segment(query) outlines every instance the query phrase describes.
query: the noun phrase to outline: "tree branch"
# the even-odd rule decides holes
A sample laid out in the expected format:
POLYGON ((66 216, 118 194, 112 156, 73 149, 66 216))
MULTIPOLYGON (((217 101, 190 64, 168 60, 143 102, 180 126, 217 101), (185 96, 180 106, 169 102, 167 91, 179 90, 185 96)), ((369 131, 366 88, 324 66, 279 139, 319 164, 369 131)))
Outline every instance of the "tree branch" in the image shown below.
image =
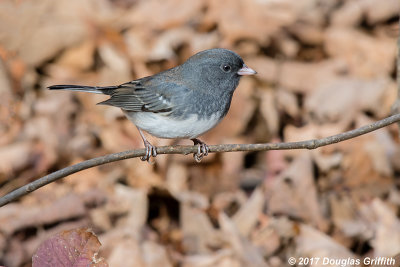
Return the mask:
MULTIPOLYGON (((379 129, 400 121, 400 114, 396 114, 366 126, 346 132, 320 139, 316 139, 304 141, 283 143, 246 144, 233 144, 209 145, 210 153, 221 152, 256 151, 278 150, 301 149, 315 149, 319 147, 341 142, 379 129)), ((145 149, 139 149, 111 154, 87 160, 71 166, 62 169, 40 178, 11 192, 0 198, 0 207, 17 199, 50 183, 74 173, 96 166, 102 165, 108 163, 131 158, 140 157, 145 155, 145 149)), ((186 154, 196 153, 198 148, 197 146, 163 146, 157 148, 157 154, 186 154)))

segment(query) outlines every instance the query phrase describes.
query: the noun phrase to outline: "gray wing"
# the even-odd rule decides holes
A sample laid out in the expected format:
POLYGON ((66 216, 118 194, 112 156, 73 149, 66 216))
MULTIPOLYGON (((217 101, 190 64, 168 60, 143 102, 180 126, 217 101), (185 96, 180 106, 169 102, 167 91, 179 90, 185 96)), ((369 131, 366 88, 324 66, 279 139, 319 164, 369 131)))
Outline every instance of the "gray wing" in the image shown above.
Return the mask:
POLYGON ((177 97, 172 92, 178 92, 183 89, 182 86, 169 82, 160 82, 156 84, 155 81, 146 78, 122 84, 112 91, 110 99, 99 103, 98 104, 108 105, 118 107, 124 110, 131 111, 151 112, 156 113, 172 112, 177 105, 172 104, 177 102, 172 99, 177 97))

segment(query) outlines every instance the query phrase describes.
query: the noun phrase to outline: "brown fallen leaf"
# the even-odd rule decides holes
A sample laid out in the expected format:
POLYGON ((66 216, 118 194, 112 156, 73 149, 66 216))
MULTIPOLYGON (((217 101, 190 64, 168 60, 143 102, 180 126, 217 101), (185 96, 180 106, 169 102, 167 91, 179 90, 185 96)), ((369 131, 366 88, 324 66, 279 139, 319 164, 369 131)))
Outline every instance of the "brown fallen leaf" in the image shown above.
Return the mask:
POLYGON ((183 260, 183 267, 228 267, 226 266, 233 267, 238 267, 242 266, 240 259, 236 257, 231 249, 223 249, 211 254, 204 254, 190 255, 186 256, 183 260))
POLYGON ((220 235, 214 228, 210 220, 207 216, 205 212, 198 208, 192 207, 190 202, 183 202, 181 205, 181 220, 183 239, 183 244, 184 248, 187 253, 204 253, 209 251, 209 247, 220 243, 220 235))
POLYGON ((265 203, 264 193, 261 188, 257 188, 252 194, 246 203, 242 205, 238 212, 234 215, 232 219, 236 226, 239 232, 243 236, 248 237, 250 233, 253 229, 257 223, 259 217, 262 212, 263 207, 265 203))
POLYGON ((368 226, 358 212, 359 206, 352 200, 350 196, 344 195, 331 195, 329 198, 331 212, 332 214, 332 221, 335 226, 347 237, 351 237, 362 236, 366 237, 372 231, 368 231, 368 226))
POLYGON ((107 213, 111 216, 116 216, 120 214, 127 214, 118 221, 118 225, 122 227, 129 227, 131 233, 136 234, 140 233, 146 221, 148 214, 148 204, 147 191, 142 188, 136 189, 126 186, 120 184, 114 185, 114 193, 110 196, 108 201, 105 207, 107 213))
MULTIPOLYGON (((261 219, 259 221, 259 225, 252 231, 251 236, 251 243, 260 249, 261 253, 263 254, 264 258, 268 258, 273 257, 279 249, 283 244, 282 243, 281 237, 278 232, 273 225, 273 217, 266 216, 265 214, 260 215, 261 219)), ((276 266, 282 266, 281 265, 274 265, 276 266)))
POLYGON ((299 104, 294 93, 288 91, 283 88, 279 88, 276 93, 277 107, 277 108, 280 112, 284 112, 291 116, 292 118, 296 118, 300 116, 300 109, 299 104))
POLYGON ((323 264, 323 259, 339 260, 352 259, 357 259, 358 257, 345 247, 338 243, 330 237, 324 233, 319 231, 312 227, 308 225, 302 224, 299 228, 300 231, 298 236, 295 237, 296 250, 295 251, 297 257, 313 257, 322 259, 318 263, 312 266, 327 266, 323 264))
POLYGON ((33 162, 33 158, 32 157, 34 152, 33 149, 33 143, 24 141, 26 142, 17 142, 0 148, 0 175, 8 177, 12 175, 17 171, 27 167, 27 166, 33 162))
POLYGON ((235 253, 241 260, 245 265, 257 267, 268 267, 268 266, 263 257, 260 251, 252 244, 251 244, 249 240, 241 235, 234 222, 222 211, 219 215, 219 224, 220 224, 224 239, 227 241, 235 253))
POLYGON ((358 88, 362 86, 359 81, 344 79, 338 80, 338 79, 332 82, 327 82, 314 90, 306 100, 305 105, 306 110, 314 120, 320 123, 335 122, 342 120, 347 122, 352 120, 359 108, 358 106, 354 104, 359 96, 359 92, 358 88))
POLYGON ((340 166, 342 171, 341 178, 340 180, 335 182, 332 179, 332 185, 336 184, 346 188, 351 188, 365 196, 365 197, 378 196, 387 191, 393 186, 393 179, 387 175, 393 172, 388 157, 386 156, 382 147, 378 140, 372 135, 365 135, 360 137, 359 137, 357 142, 346 141, 338 145, 343 152, 343 159, 340 166), (377 155, 381 155, 378 160, 377 161, 377 155), (382 165, 377 165, 379 163, 382 165))
MULTIPOLYGON (((122 237, 119 237, 115 240, 108 239, 107 242, 108 242, 107 246, 113 249, 107 258, 110 266, 117 267, 147 267, 143 260, 142 254, 139 241, 134 237, 129 235, 129 232, 122 237)), ((115 232, 122 232, 119 228, 115 232)), ((112 232, 107 233, 113 233, 112 232)))
POLYGON ((376 38, 360 31, 351 28, 336 27, 330 28, 324 32, 325 36, 325 42, 326 51, 330 57, 344 60, 348 67, 348 73, 356 77, 371 78, 375 78, 384 76, 391 72, 396 53, 396 43, 394 39, 386 38, 376 38))
POLYGON ((175 50, 180 46, 190 41, 194 34, 193 30, 190 28, 179 28, 175 29, 172 29, 161 34, 160 35, 152 48, 148 59, 154 61, 166 60, 176 58, 176 54, 175 50))
POLYGON ((318 167, 320 171, 326 173, 335 168, 339 167, 341 163, 343 158, 343 154, 339 152, 334 152, 333 154, 330 150, 328 153, 324 153, 323 149, 319 150, 313 150, 312 153, 313 159, 315 163, 318 167))
POLYGON ((166 267, 172 267, 172 265, 169 258, 168 257, 166 247, 151 241, 146 241, 142 244, 142 248, 144 261, 146 263, 146 267, 157 267, 161 266, 166 267))
POLYGON ((173 196, 178 197, 180 194, 188 189, 188 174, 187 169, 183 164, 175 163, 171 163, 168 167, 166 175, 166 180, 165 185, 168 190, 173 196))
POLYGON ((4 33, 0 38, 0 43, 2 43, 6 49, 18 53, 21 59, 29 66, 34 66, 52 57, 60 50, 80 40, 85 36, 87 29, 81 18, 84 9, 89 10, 89 2, 84 3, 76 0, 70 1, 61 1, 55 2, 46 0, 36 4, 29 2, 3 1, 0 11, 0 16, 3 20, 0 24, 0 31, 4 33), (47 19, 42 20, 44 13, 47 19), (20 32, 17 36, 13 33, 20 32), (69 35, 69 39, 64 37, 69 35))
POLYGON ((335 122, 340 120, 347 122, 353 120, 357 113, 361 111, 369 111, 381 116, 388 113, 390 107, 384 107, 375 105, 377 101, 382 102, 387 94, 392 90, 396 90, 390 85, 390 81, 386 78, 368 79, 363 79, 341 78, 332 82, 328 82, 316 88, 305 101, 305 106, 306 110, 313 119, 319 122, 327 123, 328 122, 335 122))
POLYGON ((396 0, 388 0, 381 2, 383 1, 377 0, 362 0, 360 1, 359 1, 361 5, 364 9, 366 17, 368 23, 373 24, 387 20, 388 20, 396 16, 398 16, 398 12, 400 8, 400 2, 396 0))
POLYGON ((16 239, 12 239, 7 242, 7 250, 12 251, 12 253, 5 253, 5 255, 2 255, 2 263, 4 263, 6 267, 7 266, 21 266, 25 260, 24 258, 25 254, 22 244, 16 239))
POLYGON ((101 244, 95 234, 86 228, 81 228, 62 232, 45 241, 38 249, 32 259, 32 267, 63 267, 68 266, 72 267, 89 266, 104 267, 109 266, 103 258, 98 258, 97 254, 101 244))
POLYGON ((361 22, 363 13, 363 10, 360 4, 360 1, 345 1, 342 6, 334 11, 332 17, 332 25, 340 27, 350 27, 355 26, 361 22))
POLYGON ((133 79, 130 72, 130 64, 126 55, 126 54, 118 50, 116 46, 108 42, 103 42, 98 48, 99 55, 105 64, 105 66, 102 71, 102 76, 106 79, 103 79, 107 82, 119 84, 133 79))
POLYGON ((16 231, 31 226, 37 226, 45 224, 50 224, 55 222, 83 216, 86 214, 86 209, 81 198, 76 195, 70 194, 60 198, 52 203, 47 203, 41 206, 32 206, 16 203, 12 203, 4 207, 0 211, 0 229, 1 231, 10 235, 16 231), (24 213, 20 211, 24 209, 24 213))
POLYGON ((237 0, 229 2, 229 9, 226 9, 227 1, 210 0, 206 16, 203 22, 206 25, 218 25, 219 30, 224 37, 224 46, 230 46, 240 39, 254 39, 263 44, 267 44, 270 38, 269 37, 280 29, 280 27, 291 24, 294 20, 296 12, 302 12, 300 6, 286 4, 289 2, 280 3, 267 1, 249 1, 237 0), (225 9, 227 12, 220 12, 225 9))
POLYGON ((154 30, 160 30, 171 29, 175 27, 181 26, 187 21, 195 19, 201 11, 204 5, 203 1, 190 2, 182 0, 161 1, 155 0, 151 0, 149 1, 139 1, 134 9, 131 10, 128 17, 131 25, 136 25, 139 27, 145 27, 154 30), (148 14, 152 14, 152 18, 150 21, 148 14))
POLYGON ((283 214, 304 220, 320 229, 326 229, 327 225, 327 222, 323 216, 321 208, 319 204, 312 166, 311 155, 309 151, 305 151, 297 157, 287 169, 283 171, 271 186, 267 192, 270 197, 268 204, 268 210, 273 214, 283 214))
POLYGON ((261 101, 260 106, 259 108, 263 118, 267 126, 268 132, 273 136, 277 136, 279 130, 280 122, 280 117, 276 105, 277 100, 276 99, 276 91, 270 90, 264 90, 260 92, 261 96, 260 95, 261 101))
MULTIPOLYGON (((57 225, 48 229, 38 231, 38 234, 36 238, 31 238, 27 240, 27 241, 23 243, 23 247, 25 252, 24 255, 24 262, 30 261, 32 257, 35 253, 42 243, 63 231, 87 227, 90 223, 88 219, 84 218, 85 219, 76 220, 69 222, 64 222, 57 225)), ((10 254, 10 257, 12 257, 14 251, 7 251, 7 254, 10 254)))
POLYGON ((385 202, 377 198, 375 198, 369 206, 365 212, 370 212, 375 219, 373 226, 374 230, 374 234, 370 242, 371 245, 374 249, 374 256, 378 257, 382 256, 385 257, 389 257, 396 254, 400 249, 400 221, 397 217, 396 212, 389 207, 385 202))
POLYGON ((298 38, 299 38, 302 43, 310 45, 321 45, 323 42, 323 31, 322 27, 319 26, 321 25, 310 24, 300 23, 296 23, 290 27, 290 32, 298 38))
POLYGON ((319 86, 329 84, 337 79, 341 73, 347 70, 347 66, 343 60, 337 59, 336 58, 314 63, 291 61, 282 63, 282 64, 279 70, 279 84, 286 89, 295 93, 302 93, 306 94, 311 92, 319 86), (303 78, 307 76, 307 79, 303 78))
POLYGON ((93 55, 95 47, 93 40, 88 40, 83 42, 65 51, 57 62, 59 65, 67 67, 79 71, 83 71, 89 69, 92 65, 94 61, 94 57, 93 55))

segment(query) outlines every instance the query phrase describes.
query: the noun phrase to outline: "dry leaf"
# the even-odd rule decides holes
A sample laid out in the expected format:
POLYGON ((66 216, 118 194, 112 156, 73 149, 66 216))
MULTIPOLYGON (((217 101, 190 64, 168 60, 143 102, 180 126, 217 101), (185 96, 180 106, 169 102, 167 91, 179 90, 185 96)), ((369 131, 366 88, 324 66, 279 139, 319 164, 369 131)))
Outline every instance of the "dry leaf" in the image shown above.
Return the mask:
POLYGON ((336 27, 350 27, 355 26, 361 22, 363 11, 362 5, 359 3, 362 2, 358 0, 356 1, 346 1, 341 7, 334 11, 333 15, 332 16, 332 24, 336 27))
POLYGON ((18 230, 28 227, 33 227, 79 217, 86 215, 86 209, 82 200, 77 195, 69 194, 59 199, 52 203, 46 203, 46 205, 30 207, 27 205, 13 203, 8 205, 0 210, 0 228, 4 233, 11 234, 18 230), (24 213, 20 211, 24 209, 24 213))
POLYGON ((393 66, 396 51, 395 47, 396 43, 390 39, 377 39, 362 32, 354 29, 337 27, 339 28, 330 28, 325 33, 326 52, 332 57, 344 60, 348 67, 349 73, 356 77, 371 78, 379 78, 389 73, 393 66))
POLYGON ((273 214, 283 214, 297 218, 300 218, 321 229, 326 229, 327 225, 325 220, 322 214, 318 199, 316 188, 314 182, 313 171, 312 167, 311 156, 309 152, 302 152, 292 163, 289 168, 282 172, 272 185, 267 192, 270 198, 268 202, 268 210, 273 214))
POLYGON ((219 215, 219 222, 225 238, 226 240, 232 248, 234 250, 235 254, 239 256, 241 260, 245 265, 257 267, 266 267, 268 266, 260 252, 249 242, 249 240, 242 236, 236 227, 235 223, 224 213, 222 211, 219 215))
POLYGON ((333 81, 337 80, 341 72, 346 72, 347 67, 343 60, 333 59, 316 63, 307 63, 291 61, 282 63, 278 70, 279 84, 286 89, 295 93, 302 93, 306 94, 310 93, 320 86, 331 84, 333 81))
POLYGON ((209 248, 214 245, 219 243, 219 236, 214 228, 211 223, 205 212, 196 207, 192 207, 190 202, 185 202, 181 204, 181 220, 183 239, 183 245, 185 249, 188 253, 203 253, 208 252, 209 248))
POLYGON ((374 249, 374 256, 379 257, 389 257, 395 255, 400 249, 400 222, 397 217, 396 213, 387 205, 381 200, 376 198, 371 204, 370 210, 374 215, 376 219, 376 223, 374 226, 374 235, 370 242, 371 245, 374 249))
POLYGON ((74 229, 76 230, 65 231, 58 234, 47 240, 40 246, 35 254, 32 258, 32 267, 43 267, 50 266, 48 267, 67 266, 95 266, 104 267, 108 265, 103 258, 98 258, 97 254, 101 244, 93 233, 86 228, 74 229))
POLYGON ((39 3, 25 2, 18 2, 7 0, 2 3, 2 7, 0 13, 2 20, 0 31, 4 33, 1 37, 0 42, 4 45, 6 49, 17 53, 23 61, 29 65, 35 66, 52 57, 62 49, 81 40, 86 33, 86 28, 79 17, 82 13, 82 8, 89 5, 76 1, 64 0, 57 2, 46 0, 39 3), (46 14, 46 20, 42 19, 44 14, 46 14), (13 33, 20 32, 17 36, 13 33), (64 37, 69 36, 69 38, 64 37))
POLYGON ((148 241, 143 243, 142 247, 144 262, 146 263, 146 267, 160 267, 158 266, 172 267, 172 264, 171 264, 167 254, 166 248, 154 242, 148 241))
POLYGON ((299 235, 295 237, 296 249, 295 255, 298 257, 320 258, 321 260, 313 266, 326 266, 326 262, 324 265, 323 259, 336 260, 343 261, 349 259, 357 260, 355 259, 359 258, 346 248, 336 242, 327 235, 307 225, 301 224, 300 227, 299 235))
POLYGON ((395 0, 389 0, 382 3, 378 0, 361 0, 360 3, 361 5, 364 9, 368 23, 372 24, 390 19, 398 15, 398 10, 400 10, 400 5, 399 1, 395 0))
MULTIPOLYGON (((112 246, 112 250, 108 258, 109 265, 115 267, 147 267, 143 260, 142 256, 142 252, 140 251, 140 247, 139 242, 135 239, 131 237, 126 236, 124 237, 120 237, 114 241, 116 243, 112 246)), ((112 240, 107 240, 110 241, 112 240)))
POLYGON ((258 189, 254 190, 251 196, 245 204, 241 206, 238 212, 234 215, 232 219, 241 235, 247 237, 255 226, 258 220, 259 214, 261 214, 265 202, 264 198, 264 194, 261 188, 256 188, 258 189))

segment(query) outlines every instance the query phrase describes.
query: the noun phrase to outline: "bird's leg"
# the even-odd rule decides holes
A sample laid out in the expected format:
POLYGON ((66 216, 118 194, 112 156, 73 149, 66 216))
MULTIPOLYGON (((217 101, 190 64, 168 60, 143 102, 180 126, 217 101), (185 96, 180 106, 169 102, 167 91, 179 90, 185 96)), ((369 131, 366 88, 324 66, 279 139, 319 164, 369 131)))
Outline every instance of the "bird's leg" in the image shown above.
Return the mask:
POLYGON ((144 143, 145 149, 146 149, 145 156, 144 156, 140 158, 143 162, 144 161, 151 162, 149 161, 151 157, 155 157, 157 156, 156 147, 154 146, 148 141, 139 127, 137 127, 138 130, 141 136, 144 143))
POLYGON ((207 144, 196 138, 192 139, 191 140, 193 141, 194 145, 198 145, 198 149, 197 153, 194 153, 193 156, 197 163, 201 161, 203 157, 207 156, 209 152, 209 148, 207 145, 207 144))

